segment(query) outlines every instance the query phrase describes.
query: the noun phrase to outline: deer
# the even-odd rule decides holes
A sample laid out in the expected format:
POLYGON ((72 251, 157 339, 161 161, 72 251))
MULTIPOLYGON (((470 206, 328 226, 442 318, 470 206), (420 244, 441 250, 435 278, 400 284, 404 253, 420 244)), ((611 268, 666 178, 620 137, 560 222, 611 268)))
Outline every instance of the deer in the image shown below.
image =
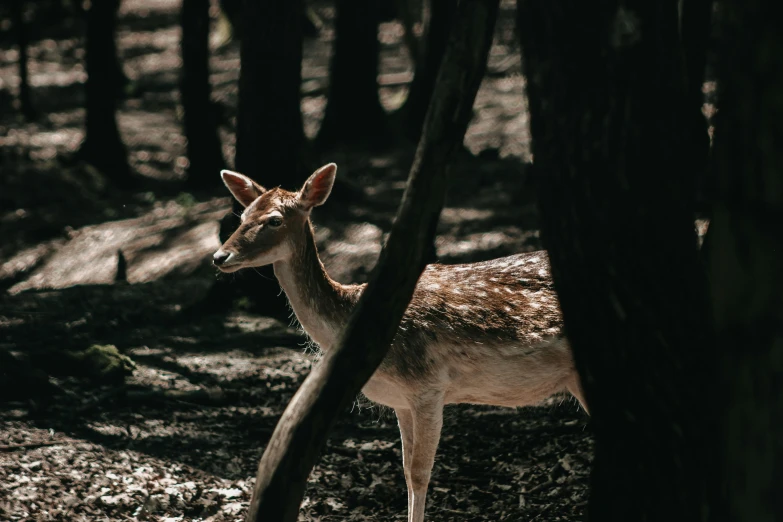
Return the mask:
MULTIPOLYGON (((462 403, 516 407, 532 405, 560 392, 570 392, 587 413, 588 409, 569 345, 562 332, 562 317, 552 281, 547 253, 539 251, 468 264, 428 264, 424 269, 386 357, 361 391, 371 401, 395 410, 401 436, 403 468, 408 494, 408 522, 423 522, 427 492, 442 430, 444 405, 462 403)), ((331 193, 338 167, 332 162, 316 170, 296 193, 278 187, 267 189, 245 175, 227 170, 221 171, 222 180, 235 199, 244 207, 238 228, 213 255, 213 264, 224 273, 270 264, 301 327, 323 353, 336 347, 342 332, 366 285, 343 284, 331 279, 319 257, 310 216, 313 209, 324 204, 331 193)))

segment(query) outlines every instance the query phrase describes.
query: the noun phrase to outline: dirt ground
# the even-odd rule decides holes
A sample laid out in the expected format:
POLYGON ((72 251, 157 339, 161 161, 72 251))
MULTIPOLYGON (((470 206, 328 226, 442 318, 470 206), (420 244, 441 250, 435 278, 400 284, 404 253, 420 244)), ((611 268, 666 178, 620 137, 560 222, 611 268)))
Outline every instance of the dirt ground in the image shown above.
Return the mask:
MULTIPOLYGON (((73 376, 51 379, 62 392, 53 402, 35 396, 0 402, 0 521, 243 520, 257 463, 282 411, 313 363, 303 336, 294 325, 247 313, 241 299, 231 311, 196 317, 182 313, 204 299, 217 276, 208 259, 218 245, 218 223, 230 204, 220 187, 208 194, 185 194, 178 183, 187 165, 178 104, 179 49, 178 3, 164 0, 124 0, 119 23, 118 45, 133 91, 122 104, 118 119, 134 170, 150 179, 150 188, 131 193, 118 191, 101 172, 62 161, 79 147, 83 126, 83 47, 69 21, 33 35, 30 69, 34 103, 42 115, 33 123, 22 122, 15 108, 17 53, 5 44, 0 56, 0 349, 31 353, 36 347, 114 345, 137 364, 124 386, 90 384, 73 376)), ((428 521, 571 521, 584 518, 593 445, 585 415, 574 400, 563 395, 531 408, 513 409, 464 405, 448 407, 428 500, 428 521)), ((489 67, 465 141, 467 151, 454 165, 450 190, 438 232, 437 255, 442 263, 476 261, 540 248, 534 207, 523 165, 531 160, 527 110, 513 20, 514 2, 503 2, 489 67)), ((406 520, 406 500, 399 435, 393 413, 359 398, 341 415, 309 483, 299 520, 406 520)), ((322 158, 339 163, 339 176, 361 196, 328 203, 313 214, 325 267, 340 282, 364 282, 373 267, 399 201, 413 153, 410 147, 383 153, 343 151, 322 158)), ((326 25, 318 38, 305 41, 302 107, 307 135, 315 135, 325 106, 334 11, 327 3, 313 4, 326 25)), ((223 108, 222 136, 226 158, 232 159, 239 59, 237 42, 216 43, 212 60, 214 95, 223 108)), ((412 74, 398 22, 382 24, 381 100, 390 112, 402 104, 412 74)), ((258 273, 237 274, 238 283, 258 273)))

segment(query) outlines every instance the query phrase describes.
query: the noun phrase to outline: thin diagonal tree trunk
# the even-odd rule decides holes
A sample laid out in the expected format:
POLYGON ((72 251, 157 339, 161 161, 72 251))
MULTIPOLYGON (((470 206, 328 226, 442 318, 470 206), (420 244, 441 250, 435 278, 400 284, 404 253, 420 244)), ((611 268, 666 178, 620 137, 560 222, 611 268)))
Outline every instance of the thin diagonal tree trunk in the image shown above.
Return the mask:
POLYGON ((247 522, 267 521, 294 522, 297 517, 307 478, 322 448, 336 416, 350 403, 384 358, 412 295, 424 264, 427 247, 432 241, 445 195, 448 162, 461 144, 471 116, 473 101, 484 73, 498 8, 498 0, 461 0, 451 38, 438 79, 435 99, 425 120, 425 130, 412 167, 407 188, 387 244, 372 278, 346 328, 339 346, 326 354, 303 384, 287 407, 260 462, 247 522))

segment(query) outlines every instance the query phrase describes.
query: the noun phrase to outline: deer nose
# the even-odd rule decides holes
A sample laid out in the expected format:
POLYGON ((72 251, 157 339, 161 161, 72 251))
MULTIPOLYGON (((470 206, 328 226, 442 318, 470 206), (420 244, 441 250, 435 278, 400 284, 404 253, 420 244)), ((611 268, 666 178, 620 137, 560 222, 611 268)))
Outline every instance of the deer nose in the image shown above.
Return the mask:
POLYGON ((233 254, 220 250, 218 250, 213 256, 213 264, 217 266, 223 265, 233 254))

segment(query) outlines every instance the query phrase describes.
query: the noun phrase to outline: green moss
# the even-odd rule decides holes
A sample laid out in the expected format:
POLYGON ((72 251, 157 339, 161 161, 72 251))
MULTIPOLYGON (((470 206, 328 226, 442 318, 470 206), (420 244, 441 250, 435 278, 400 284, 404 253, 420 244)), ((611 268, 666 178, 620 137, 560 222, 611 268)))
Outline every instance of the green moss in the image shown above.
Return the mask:
POLYGON ((120 353, 116 346, 112 345, 99 345, 95 344, 82 351, 70 352, 69 354, 74 361, 78 363, 79 369, 76 373, 80 375, 102 381, 106 380, 111 381, 124 379, 124 377, 131 374, 135 368, 135 363, 128 357, 120 353))

